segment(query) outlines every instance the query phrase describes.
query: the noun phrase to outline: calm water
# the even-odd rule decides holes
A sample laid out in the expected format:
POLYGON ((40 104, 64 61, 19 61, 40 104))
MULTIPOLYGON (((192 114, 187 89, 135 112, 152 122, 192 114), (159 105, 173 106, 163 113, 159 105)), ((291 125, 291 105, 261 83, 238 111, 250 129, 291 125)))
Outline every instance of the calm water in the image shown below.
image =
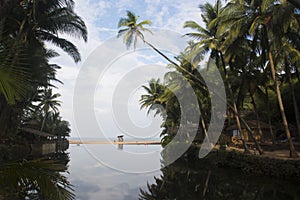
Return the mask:
POLYGON ((139 192, 140 188, 146 189, 147 183, 154 183, 154 176, 158 176, 162 173, 158 170, 146 173, 133 173, 123 172, 115 168, 129 169, 127 171, 131 171, 132 166, 143 165, 147 172, 149 170, 149 166, 156 168, 160 168, 160 157, 158 156, 151 159, 141 161, 137 160, 131 160, 126 157, 122 159, 122 153, 127 153, 130 155, 138 153, 144 153, 144 154, 161 151, 161 147, 158 145, 124 145, 122 150, 118 149, 117 146, 107 145, 70 145, 69 150, 70 154, 69 173, 70 171, 69 180, 75 187, 75 191, 77 199, 88 200, 88 199, 95 200, 101 199, 106 200, 129 200, 138 199, 139 192), (103 164, 101 158, 106 156, 113 158, 116 162, 116 166, 106 166, 109 164, 103 164))
MULTIPOLYGON (((137 153, 147 153, 155 151, 160 152, 161 146, 130 145, 124 146, 122 150, 118 150, 117 147, 113 147, 116 151, 111 150, 112 145, 88 145, 86 146, 70 146, 70 164, 69 169, 70 175, 69 179, 75 188, 77 199, 85 199, 122 200, 145 199, 188 199, 230 199, 234 200, 239 199, 269 199, 271 200, 276 199, 280 200, 291 199, 295 200, 300 198, 300 185, 286 181, 279 180, 260 176, 243 174, 239 171, 230 169, 219 169, 214 164, 207 161, 195 161, 193 153, 184 156, 169 166, 165 167, 162 171, 158 170, 148 173, 141 173, 135 174, 122 172, 102 164, 95 158, 102 157, 92 154, 106 154, 118 160, 120 159, 119 154, 124 152, 137 153)), ((142 162, 138 161, 133 161, 127 158, 123 159, 118 163, 122 166, 130 168, 134 165, 142 165, 147 170, 150 166, 154 167, 161 166, 161 157, 158 156, 142 162)))
POLYGON ((18 200, 29 199, 59 199, 62 191, 58 186, 68 186, 73 185, 74 192, 70 189, 64 192, 66 199, 71 199, 74 193, 74 199, 87 200, 132 200, 136 199, 149 200, 173 199, 180 200, 213 200, 217 199, 234 200, 240 199, 251 200, 300 200, 300 187, 298 183, 254 175, 244 174, 240 171, 231 169, 218 168, 214 159, 207 158, 203 159, 197 159, 198 152, 190 149, 186 154, 171 164, 159 170, 164 164, 162 149, 159 145, 125 145, 121 147, 110 145, 71 145, 67 154, 62 153, 35 159, 6 163, 0 163, 0 199, 18 200))

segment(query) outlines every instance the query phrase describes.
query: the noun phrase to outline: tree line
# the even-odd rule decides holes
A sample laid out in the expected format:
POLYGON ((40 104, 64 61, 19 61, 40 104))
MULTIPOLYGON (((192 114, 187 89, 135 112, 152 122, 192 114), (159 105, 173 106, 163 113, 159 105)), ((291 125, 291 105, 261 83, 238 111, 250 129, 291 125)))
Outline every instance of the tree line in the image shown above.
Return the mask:
POLYGON ((62 37, 63 34, 82 39, 87 42, 87 29, 84 22, 74 11, 74 0, 55 0, 51 1, 35 0, 5 0, 0 2, 0 133, 1 139, 14 140, 22 131, 22 127, 29 126, 37 130, 60 136, 68 136, 70 132, 70 127, 69 123, 61 118, 58 108, 61 102, 58 99, 61 94, 53 94, 52 90, 56 87, 55 84, 62 82, 56 78, 57 70, 62 67, 56 64, 50 63, 50 59, 60 55, 54 50, 47 47, 48 42, 60 48, 70 56, 71 56, 76 63, 81 60, 80 54, 76 46, 68 40, 62 37))
MULTIPOLYGON (((249 119, 256 119, 258 132, 263 138, 262 123, 267 123, 273 144, 275 144, 280 130, 284 133, 290 149, 290 157, 298 157, 294 144, 293 139, 300 136, 299 99, 299 81, 300 39, 300 26, 299 6, 293 2, 271 0, 267 1, 253 0, 235 0, 229 1, 224 5, 219 0, 214 4, 207 3, 199 6, 204 27, 196 21, 185 21, 182 26, 192 31, 183 36, 190 38, 186 48, 174 60, 168 57, 156 47, 149 43, 143 35, 142 31, 151 31, 143 26, 151 25, 151 21, 147 20, 139 22, 138 17, 132 11, 127 11, 127 16, 119 21, 118 27, 123 28, 118 31, 118 37, 124 36, 124 41, 128 47, 133 44, 135 49, 137 40, 140 39, 169 62, 170 72, 166 73, 163 81, 153 79, 149 81, 148 85, 143 86, 147 94, 141 96, 141 108, 147 108, 163 116, 163 144, 167 144, 173 138, 176 131, 171 131, 180 124, 180 106, 173 92, 185 87, 185 83, 180 80, 179 75, 183 75, 194 90, 198 98, 201 118, 199 124, 202 134, 206 134, 209 123, 211 108, 208 91, 199 71, 206 70, 202 63, 206 56, 215 63, 223 78, 227 95, 227 104, 226 121, 224 130, 234 123, 241 134, 245 128, 260 154, 265 153, 255 135, 253 128, 248 123, 249 119)), ((242 134, 242 143, 245 153, 250 153, 249 148, 242 134)), ((195 105, 190 105, 190 113, 195 105)))

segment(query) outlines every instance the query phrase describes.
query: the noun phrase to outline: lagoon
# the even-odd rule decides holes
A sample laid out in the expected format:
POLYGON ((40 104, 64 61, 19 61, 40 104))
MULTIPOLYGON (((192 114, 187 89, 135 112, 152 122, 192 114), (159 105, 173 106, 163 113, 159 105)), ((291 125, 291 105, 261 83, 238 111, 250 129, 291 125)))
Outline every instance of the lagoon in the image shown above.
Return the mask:
MULTIPOLYGON (((134 173, 121 171, 114 166, 110 166, 105 163, 101 163, 93 153, 105 154, 117 160, 121 158, 117 155, 126 152, 148 155, 146 154, 154 151, 161 152, 162 148, 158 145, 124 145, 123 149, 118 149, 118 145, 70 145, 69 152, 70 159, 69 166, 69 181, 73 184, 75 191, 76 199, 93 200, 101 199, 106 200, 122 200, 145 199, 230 199, 271 199, 300 199, 300 190, 299 183, 291 182, 268 177, 246 174, 238 170, 219 168, 212 163, 205 161, 196 161, 188 155, 183 156, 172 164, 160 170, 154 170, 150 172, 144 172, 134 173), (117 151, 111 151, 111 146, 117 151), (151 189, 150 192, 147 183, 151 189)), ((161 157, 157 157, 147 162, 133 161, 129 159, 123 159, 119 161, 120 166, 129 168, 134 165, 139 165, 143 166, 147 169, 155 163, 162 167, 163 161, 161 157)))
MULTIPOLYGON (((90 144, 88 145, 70 145, 69 150, 70 161, 69 164, 69 180, 74 186, 76 197, 76 199, 92 200, 96 199, 111 200, 130 200, 138 198, 140 188, 146 189, 147 183, 154 183, 154 176, 158 176, 161 174, 160 170, 155 170, 150 172, 140 173, 135 173, 123 172, 111 166, 107 166, 98 159, 98 161, 91 152, 96 152, 100 154, 105 154, 117 160, 122 151, 133 153, 147 153, 155 151, 161 152, 161 145, 124 145, 123 150, 118 149, 117 145, 114 146, 110 145, 94 145, 90 144), (117 151, 110 151, 112 146, 117 151)), ((154 158, 151 163, 137 163, 124 159, 121 161, 117 161, 120 165, 124 167, 128 166, 129 167, 134 165, 141 164, 145 166, 145 170, 150 165, 156 163, 159 167, 160 163, 160 157, 154 158)))

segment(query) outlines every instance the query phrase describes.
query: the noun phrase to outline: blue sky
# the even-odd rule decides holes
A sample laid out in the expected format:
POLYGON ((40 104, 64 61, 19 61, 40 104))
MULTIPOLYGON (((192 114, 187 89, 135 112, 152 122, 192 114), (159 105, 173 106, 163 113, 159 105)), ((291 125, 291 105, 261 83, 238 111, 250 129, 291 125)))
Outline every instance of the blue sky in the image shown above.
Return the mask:
MULTIPOLYGON (((62 106, 60 110, 63 118, 70 122, 72 131, 71 136, 76 137, 79 135, 82 137, 99 137, 99 130, 90 128, 89 121, 84 122, 87 128, 84 132, 78 131, 77 123, 74 116, 73 107, 74 88, 80 71, 90 58, 89 56, 100 46, 111 38, 115 38, 118 30, 117 25, 120 18, 126 16, 126 10, 132 11, 137 15, 139 15, 141 20, 148 19, 152 21, 151 29, 163 29, 175 32, 181 35, 190 31, 182 28, 184 22, 188 20, 194 20, 200 23, 201 19, 199 5, 205 3, 205 1, 159 0, 147 0, 143 1, 121 0, 110 1, 86 0, 75 0, 75 10, 82 18, 85 22, 87 26, 89 34, 87 43, 73 38, 65 37, 72 41, 78 48, 82 56, 82 62, 76 65, 70 57, 59 49, 55 48, 61 55, 61 56, 50 61, 58 64, 63 68, 58 71, 58 78, 64 82, 64 85, 55 84, 60 88, 56 91, 61 93, 62 106)), ((147 49, 144 51, 131 51, 120 59, 119 63, 114 62, 119 65, 109 72, 100 80, 98 80, 98 84, 95 90, 95 104, 93 108, 97 119, 97 123, 105 123, 105 126, 111 127, 111 132, 104 135, 108 137, 113 137, 122 132, 114 123, 112 120, 103 122, 101 119, 109 119, 106 115, 111 112, 106 109, 111 100, 109 92, 115 88, 109 82, 103 83, 106 79, 116 83, 123 76, 133 63, 140 66, 147 65, 159 65, 163 68, 168 64, 152 51, 147 49)), ((136 124, 143 127, 149 125, 153 120, 153 116, 147 116, 145 110, 140 111, 138 103, 139 95, 143 92, 137 87, 134 93, 133 91, 129 103, 125 102, 129 108, 128 112, 131 119, 136 124)), ((152 129, 147 129, 147 133, 142 133, 134 136, 138 137, 159 137, 159 126, 152 129)), ((158 34, 153 36, 146 36, 154 43, 160 39, 158 34)), ((158 77, 167 69, 162 69, 158 77)), ((163 45, 163 41, 155 45, 163 45)), ((82 105, 83 110, 88 106, 82 105)), ((49 48, 54 48, 50 44, 49 48)), ((123 49, 126 51, 125 44, 123 49)))

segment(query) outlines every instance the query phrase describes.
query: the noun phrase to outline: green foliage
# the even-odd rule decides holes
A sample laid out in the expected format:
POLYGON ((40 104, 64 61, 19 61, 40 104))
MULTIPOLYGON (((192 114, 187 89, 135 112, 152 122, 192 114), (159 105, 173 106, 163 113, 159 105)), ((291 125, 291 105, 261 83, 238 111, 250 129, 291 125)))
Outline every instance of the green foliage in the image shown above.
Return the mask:
POLYGON ((25 160, 18 162, 0 163, 0 193, 4 198, 13 199, 42 199, 65 200, 70 200, 75 198, 72 186, 67 179, 62 173, 66 173, 67 169, 66 165, 64 165, 56 161, 45 159, 39 159, 35 160, 25 160))
MULTIPOLYGON (((81 58, 77 48, 72 42, 61 37, 62 34, 67 35, 87 41, 87 29, 84 22, 74 11, 74 0, 55 0, 51 1, 39 0, 24 0, 20 1, 12 1, 3 5, 3 13, 1 6, 0 35, 0 131, 0 135, 7 137, 12 132, 16 133, 18 128, 24 123, 24 119, 37 100, 41 89, 45 89, 44 98, 44 102, 40 103, 45 120, 48 112, 52 109, 57 112, 57 107, 61 103, 54 99, 61 95, 55 94, 52 96, 50 87, 54 87, 53 82, 60 82, 56 77, 56 70, 60 68, 58 65, 49 63, 49 59, 58 56, 58 53, 50 49, 46 49, 45 42, 49 42, 59 47, 73 58, 74 62, 79 62, 81 58), (45 101, 48 97, 48 102, 45 101)), ((66 127, 66 123, 62 122, 64 127, 66 127)))
MULTIPOLYGON (((148 94, 142 96, 142 108, 147 107, 156 110, 158 115, 163 107, 166 111, 163 124, 162 140, 164 146, 173 138, 180 122, 180 106, 175 98, 189 98, 178 95, 174 96, 177 91, 184 90, 185 86, 178 78, 181 73, 193 88, 198 98, 201 115, 204 120, 204 127, 202 124, 202 131, 209 124, 211 107, 209 97, 209 93, 199 73, 199 69, 204 69, 202 62, 206 55, 209 55, 210 61, 214 61, 226 82, 228 97, 228 118, 232 118, 232 112, 243 118, 267 122, 274 126, 281 126, 281 122, 287 115, 290 123, 295 123, 295 113, 300 112, 290 105, 291 89, 284 89, 285 82, 288 82, 289 73, 291 77, 299 76, 300 45, 299 38, 300 23, 299 12, 294 6, 284 1, 233 0, 228 2, 223 6, 220 0, 213 5, 208 3, 199 6, 205 27, 192 20, 185 22, 184 27, 194 31, 183 35, 192 39, 185 50, 176 58, 179 65, 167 59, 170 63, 168 67, 177 70, 166 73, 163 85, 165 91, 160 91, 158 95, 149 88, 144 87, 148 94), (274 60, 276 82, 280 82, 282 92, 275 89, 275 83, 272 77, 274 70, 271 70, 271 59, 274 60), (278 97, 283 97, 288 114, 279 111, 280 102, 278 97), (233 105, 237 105, 237 111, 233 111, 233 105), (158 104, 162 105, 161 107, 153 106, 158 104)), ((118 36, 127 33, 124 38, 129 46, 140 33, 131 31, 137 31, 136 25, 138 17, 127 11, 127 18, 121 19, 119 23, 119 27, 127 25, 127 29, 120 30, 118 36)), ((192 112, 195 105, 189 105, 192 112)), ((295 90, 299 90, 299 85, 295 85, 295 90)), ((298 101, 293 101, 294 106, 298 101)))
POLYGON ((136 48, 137 42, 138 37, 144 40, 144 35, 143 37, 142 31, 146 31, 150 33, 153 33, 148 29, 143 26, 146 25, 150 25, 153 23, 149 20, 145 20, 141 22, 137 23, 139 16, 136 16, 133 12, 129 11, 127 11, 127 16, 126 18, 122 18, 120 19, 118 24, 118 28, 125 27, 127 27, 118 31, 117 37, 119 37, 123 36, 123 40, 127 47, 128 48, 133 44, 134 49, 136 48))
POLYGON ((19 100, 25 97, 27 93, 29 88, 30 82, 29 74, 25 64, 26 60, 24 57, 24 53, 22 53, 22 46, 19 45, 14 48, 10 46, 13 46, 13 41, 7 38, 0 41, 0 94, 3 94, 6 100, 10 104, 15 104, 17 100, 19 100))

